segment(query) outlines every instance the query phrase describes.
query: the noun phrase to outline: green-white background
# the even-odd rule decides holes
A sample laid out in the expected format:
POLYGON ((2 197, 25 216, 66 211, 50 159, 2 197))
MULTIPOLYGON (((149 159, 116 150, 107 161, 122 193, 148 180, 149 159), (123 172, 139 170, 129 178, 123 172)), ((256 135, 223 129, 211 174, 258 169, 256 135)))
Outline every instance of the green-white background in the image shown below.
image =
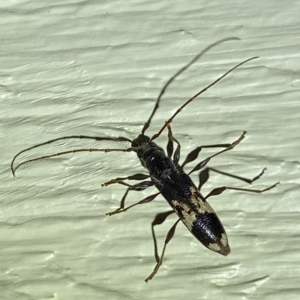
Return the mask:
MULTIPOLYGON (((300 33, 300 1, 192 1, 70 1, 3 0, 0 4, 0 132, 1 138, 0 235, 0 298, 4 300, 51 299, 67 300, 98 299, 231 299, 300 299, 300 217, 299 183, 300 109, 300 33), (267 172, 254 186, 261 189, 280 180, 278 188, 261 195, 229 191, 210 200, 227 230, 232 252, 227 258, 206 250, 180 223, 168 248, 164 262, 157 276, 146 285, 144 281, 154 267, 150 225, 156 213, 168 210, 167 202, 158 197, 154 202, 113 217, 106 217, 105 212, 115 209, 125 189, 121 186, 101 187, 101 183, 114 177, 130 175, 143 170, 133 153, 88 153, 66 156, 31 164, 19 169, 14 179, 8 167, 14 154, 36 143, 68 134, 80 134, 136 137, 149 114, 162 85, 176 71, 207 46, 228 37, 239 37, 242 41, 230 41, 216 46, 189 70, 176 80, 166 93, 148 134, 154 134, 181 103, 237 63, 253 56, 261 57, 243 66, 186 108, 173 123, 173 133, 182 144, 182 158, 197 145, 231 142, 244 130, 248 131, 247 138, 236 149, 213 160, 211 166, 251 178, 267 167, 267 172)), ((127 144, 69 141, 60 145, 41 148, 24 155, 22 159, 77 147, 127 147, 127 144)), ((213 175, 203 191, 205 195, 214 187, 225 185, 246 187, 242 182, 213 175)), ((157 230, 160 250, 166 233, 175 220, 175 216, 157 230)), ((134 203, 154 191, 131 193, 127 203, 134 203)), ((166 132, 157 142, 166 145, 166 132)), ((202 158, 212 152, 203 151, 202 158)))

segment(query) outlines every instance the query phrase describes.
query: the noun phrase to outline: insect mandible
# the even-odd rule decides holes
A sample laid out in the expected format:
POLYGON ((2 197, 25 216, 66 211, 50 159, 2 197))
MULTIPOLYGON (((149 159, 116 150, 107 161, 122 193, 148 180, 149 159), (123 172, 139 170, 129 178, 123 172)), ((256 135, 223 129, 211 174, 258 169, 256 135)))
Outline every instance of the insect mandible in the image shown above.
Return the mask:
POLYGON ((209 170, 250 183, 261 177, 265 169, 258 175, 252 179, 245 178, 207 167, 207 163, 214 157, 232 149, 244 139, 246 132, 244 131, 238 139, 231 143, 199 146, 188 154, 184 162, 179 165, 181 144, 173 135, 170 124, 182 109, 234 70, 257 57, 250 58, 236 65, 197 93, 183 104, 176 111, 165 123, 157 133, 150 137, 145 134, 151 123, 153 117, 159 106, 162 96, 169 85, 174 79, 190 66, 216 43, 201 52, 190 62, 173 75, 163 87, 157 99, 153 110, 138 137, 132 140, 126 137, 108 137, 77 135, 66 136, 54 139, 32 146, 21 151, 14 156, 11 163, 11 170, 14 176, 17 169, 21 166, 34 161, 76 152, 135 152, 140 160, 141 164, 148 170, 148 174, 137 173, 131 176, 115 178, 101 185, 106 186, 117 183, 128 187, 120 203, 119 208, 106 214, 111 215, 126 211, 137 205, 151 202, 161 193, 173 209, 157 215, 151 225, 156 263, 153 272, 144 280, 147 282, 154 277, 162 263, 167 245, 174 235, 177 224, 182 221, 189 231, 207 248, 225 256, 231 253, 226 232, 216 213, 206 200, 210 197, 218 195, 228 189, 259 193, 269 190, 275 187, 278 183, 261 190, 238 188, 224 186, 213 189, 207 196, 203 196, 200 191, 202 186, 209 179, 209 170), (65 139, 90 139, 98 141, 131 142, 131 147, 124 149, 111 149, 85 148, 70 150, 26 160, 14 167, 15 160, 21 154, 38 147, 56 142, 65 139), (157 245, 154 227, 164 222, 167 217, 174 212, 178 215, 178 219, 167 233, 161 255, 158 255, 157 245), (159 192, 149 196, 132 205, 125 207, 125 200, 130 190, 142 191, 151 186, 155 186, 159 192), (198 155, 203 148, 224 148, 201 161, 188 173, 183 172, 185 165, 197 159, 198 155), (167 127, 168 133, 168 140, 166 152, 154 142, 167 127), (200 183, 198 187, 194 184, 189 175, 194 172, 202 170, 199 175, 200 183), (133 185, 129 184, 124 180, 137 180, 142 182, 133 185), (177 146, 174 152, 174 142, 177 146))

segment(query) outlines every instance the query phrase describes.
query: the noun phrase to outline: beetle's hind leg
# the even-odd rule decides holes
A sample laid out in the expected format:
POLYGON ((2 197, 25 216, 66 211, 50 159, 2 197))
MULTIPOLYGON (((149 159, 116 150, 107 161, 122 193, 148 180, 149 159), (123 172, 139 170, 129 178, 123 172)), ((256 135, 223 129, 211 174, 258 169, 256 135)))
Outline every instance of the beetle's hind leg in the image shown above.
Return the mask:
POLYGON ((168 232, 166 236, 164 245, 161 256, 159 257, 157 249, 157 242, 154 230, 154 226, 162 224, 168 216, 174 212, 173 210, 158 214, 153 221, 151 226, 152 230, 152 234, 154 243, 155 258, 157 263, 154 268, 152 272, 145 280, 147 282, 153 278, 158 271, 162 263, 166 248, 167 245, 173 237, 176 229, 177 224, 178 224, 181 219, 178 219, 173 225, 168 232))
POLYGON ((167 217, 173 213, 174 213, 174 210, 171 210, 169 211, 157 214, 152 222, 151 227, 152 234, 154 246, 154 251, 155 259, 157 263, 159 262, 160 258, 158 254, 157 245, 157 241, 154 229, 154 226, 159 225, 160 225, 165 221, 167 217))

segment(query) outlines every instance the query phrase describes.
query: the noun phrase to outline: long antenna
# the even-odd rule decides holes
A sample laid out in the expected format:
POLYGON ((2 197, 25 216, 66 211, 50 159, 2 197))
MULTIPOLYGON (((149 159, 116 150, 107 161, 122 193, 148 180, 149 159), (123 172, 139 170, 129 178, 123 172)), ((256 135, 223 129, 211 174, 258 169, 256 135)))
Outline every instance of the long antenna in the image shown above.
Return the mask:
POLYGON ((151 141, 152 141, 158 137, 159 137, 162 132, 173 120, 185 106, 186 106, 200 95, 206 91, 211 87, 213 86, 218 82, 225 77, 234 70, 240 66, 254 59, 258 58, 258 55, 257 57, 253 57, 246 60, 238 64, 229 70, 224 74, 207 86, 200 91, 192 97, 185 102, 171 117, 172 118, 168 119, 159 131, 159 132, 152 136, 151 141))
POLYGON ((163 87, 157 99, 153 110, 148 120, 144 125, 141 133, 143 136, 145 132, 149 127, 153 117, 159 107, 160 100, 170 84, 174 81, 176 77, 177 77, 187 69, 193 64, 201 57, 207 52, 214 47, 224 42, 236 40, 240 40, 239 38, 235 37, 229 37, 231 38, 226 38, 214 43, 207 47, 203 50, 191 60, 188 64, 183 67, 172 76, 166 83, 163 87))
MULTIPOLYGON (((15 175, 15 171, 22 165, 29 162, 38 160, 46 158, 46 157, 42 157, 34 159, 29 160, 20 164, 15 168, 14 167, 14 163, 17 157, 23 153, 31 150, 35 148, 39 147, 56 142, 61 140, 70 139, 90 139, 98 141, 106 140, 113 141, 121 141, 121 142, 125 141, 132 142, 132 140, 125 137, 100 137, 96 136, 76 135, 72 135, 70 136, 66 136, 46 141, 47 142, 40 143, 25 149, 17 153, 13 158, 11 164, 11 170, 14 177, 15 175)), ((66 153, 71 153, 78 152, 80 151, 76 151, 72 150, 73 151, 65 152, 66 153)), ((52 154, 51 156, 47 156, 47 158, 53 156, 52 154)), ((58 154, 61 155, 63 154, 58 154)))
MULTIPOLYGON (((76 135, 72 135, 70 136, 66 136, 46 141, 47 142, 40 143, 25 149, 16 154, 13 158, 11 164, 11 170, 14 176, 17 169, 21 166, 30 162, 51 157, 55 156, 59 156, 64 154, 71 153, 87 151, 91 152, 96 151, 102 151, 106 152, 115 151, 124 151, 122 152, 136 151, 136 148, 120 149, 105 149, 101 150, 91 149, 78 149, 66 151, 50 155, 32 159, 25 161, 14 167, 14 163, 18 156, 25 152, 29 151, 35 148, 39 147, 56 142, 61 140, 70 139, 90 139, 98 141, 108 140, 109 141, 124 142, 124 141, 132 143, 132 140, 125 137, 100 137, 96 136, 76 135)), ((203 50, 191 60, 188 64, 183 67, 172 76, 166 83, 163 87, 156 101, 155 106, 148 120, 144 125, 142 131, 142 135, 144 135, 145 131, 149 128, 151 121, 155 113, 159 107, 160 101, 163 95, 169 86, 175 79, 177 77, 194 63, 202 56, 211 49, 217 45, 227 41, 238 40, 240 39, 235 37, 231 37, 219 41, 207 47, 203 50)), ((197 97, 208 89, 236 68, 250 60, 257 57, 254 57, 243 62, 239 64, 227 72, 222 76, 202 90, 190 99, 179 108, 176 112, 165 124, 158 133, 151 138, 152 140, 158 137, 161 133, 172 121, 179 112, 187 105, 197 97)))

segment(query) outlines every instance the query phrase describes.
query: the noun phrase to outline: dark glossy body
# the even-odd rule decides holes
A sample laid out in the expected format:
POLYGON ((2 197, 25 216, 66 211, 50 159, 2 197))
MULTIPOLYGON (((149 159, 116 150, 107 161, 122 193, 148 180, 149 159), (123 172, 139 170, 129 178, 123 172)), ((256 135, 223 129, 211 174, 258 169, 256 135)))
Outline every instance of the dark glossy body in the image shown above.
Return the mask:
POLYGON ((138 147, 137 154, 142 164, 148 171, 151 178, 158 189, 185 225, 202 244, 211 250, 219 253, 227 256, 230 252, 227 235, 218 217, 215 212, 205 199, 192 181, 190 177, 184 172, 180 166, 176 166, 171 158, 166 155, 163 149, 159 147, 146 136, 140 135, 137 139, 133 141, 132 146, 138 147))

